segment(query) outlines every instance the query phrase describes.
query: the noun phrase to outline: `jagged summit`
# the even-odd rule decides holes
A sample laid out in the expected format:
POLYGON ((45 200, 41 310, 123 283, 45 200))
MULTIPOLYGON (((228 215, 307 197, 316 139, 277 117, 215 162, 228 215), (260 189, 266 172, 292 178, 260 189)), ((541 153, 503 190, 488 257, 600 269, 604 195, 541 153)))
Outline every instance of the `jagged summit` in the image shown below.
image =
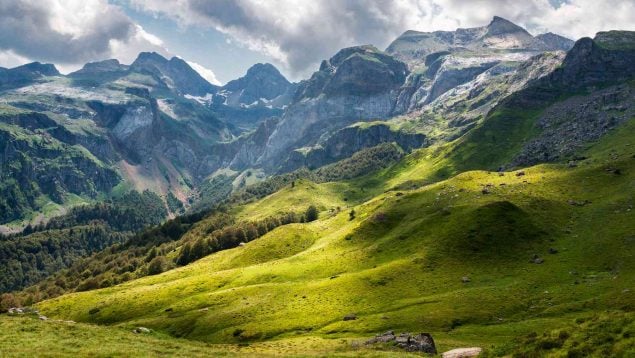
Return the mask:
POLYGON ((43 64, 39 62, 34 62, 9 69, 4 69, 0 71, 0 89, 13 88, 30 84, 44 77, 51 76, 59 76, 61 75, 57 69, 53 64, 43 64))
POLYGON ((59 76, 60 74, 55 65, 51 64, 45 64, 38 62, 33 62, 27 64, 10 69, 9 71, 16 73, 20 72, 25 74, 28 73, 33 75, 48 76, 59 76))
MULTIPOLYGON (((539 38, 533 36, 522 27, 508 20, 495 15, 488 25, 480 27, 468 28, 459 28, 454 31, 445 31, 423 32, 409 30, 405 32, 387 47, 386 52, 411 65, 422 64, 428 54, 444 51, 469 51, 475 54, 490 55, 501 51, 517 52, 521 51, 530 52, 536 52, 550 50, 558 50, 567 45, 559 44, 548 44, 539 38)), ((546 40, 555 40, 550 35, 546 40)), ((560 42, 565 41, 558 39, 560 42)))
POLYGON ((125 71, 130 67, 122 64, 116 59, 110 59, 106 60, 86 63, 81 69, 68 75, 72 77, 79 75, 84 75, 102 73, 116 72, 125 71))
POLYGON ((491 36, 496 35, 506 34, 518 32, 529 34, 525 29, 515 24, 508 20, 498 16, 494 16, 491 22, 487 26, 487 35, 491 36))
POLYGON ((292 84, 278 71, 276 67, 268 63, 258 63, 249 68, 245 75, 238 79, 229 82, 220 90, 231 92, 239 96, 231 96, 231 102, 237 101, 239 103, 249 104, 262 99, 270 100, 284 94, 292 84))
POLYGON ((135 61, 133 62, 131 66, 139 66, 150 63, 163 64, 167 63, 169 61, 165 57, 161 55, 156 52, 140 52, 135 61))
POLYGON ((541 41, 546 45, 548 50, 556 51, 558 50, 562 51, 566 51, 570 50, 573 46, 575 42, 572 40, 567 38, 551 32, 546 33, 537 35, 535 38, 541 41))
POLYGON ((168 86, 175 89, 181 93, 197 96, 204 96, 209 93, 217 93, 218 87, 210 83, 206 80, 185 61, 177 57, 173 57, 169 60, 155 52, 142 52, 130 66, 131 71, 150 73, 166 81, 168 86))

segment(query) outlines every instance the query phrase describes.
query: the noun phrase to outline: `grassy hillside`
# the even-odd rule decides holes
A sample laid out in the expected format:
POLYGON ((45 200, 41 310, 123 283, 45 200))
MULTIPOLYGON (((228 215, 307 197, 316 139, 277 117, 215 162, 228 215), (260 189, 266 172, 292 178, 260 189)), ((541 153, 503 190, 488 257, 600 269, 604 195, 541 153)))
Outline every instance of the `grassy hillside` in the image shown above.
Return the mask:
MULTIPOLYGON (((635 125, 632 120, 583 153, 587 158, 574 167, 559 164, 543 165, 507 173, 471 171, 429 185, 451 162, 450 147, 432 148, 415 153, 397 165, 371 176, 347 182, 316 184, 303 180, 259 201, 235 209, 237 217, 255 219, 315 203, 321 211, 320 221, 282 226, 243 246, 211 255, 184 267, 101 290, 69 294, 37 305, 47 315, 80 321, 127 327, 142 325, 172 335, 210 343, 259 344, 273 342, 303 353, 304 339, 317 339, 332 350, 353 348, 350 342, 387 330, 432 332, 441 351, 459 346, 476 345, 488 348, 492 354, 520 353, 529 347, 543 353, 569 350, 578 336, 561 339, 560 345, 541 344, 559 327, 575 327, 577 320, 598 320, 598 311, 615 310, 624 323, 607 333, 608 351, 625 356, 634 352, 633 341, 628 339, 635 302, 633 287, 635 280, 635 211, 635 141, 632 137, 635 125), (524 337, 533 343, 514 345, 513 337, 524 337), (357 315, 355 320, 342 320, 349 314, 357 315)), ((597 326, 583 326, 592 332, 597 326)))

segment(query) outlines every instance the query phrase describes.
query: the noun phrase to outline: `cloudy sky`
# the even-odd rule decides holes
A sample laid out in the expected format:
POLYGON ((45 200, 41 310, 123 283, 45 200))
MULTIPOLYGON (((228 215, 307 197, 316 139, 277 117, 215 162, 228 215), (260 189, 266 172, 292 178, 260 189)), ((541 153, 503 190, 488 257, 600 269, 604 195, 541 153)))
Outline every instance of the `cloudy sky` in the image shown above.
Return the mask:
POLYGON ((140 51, 156 51, 166 56, 181 56, 207 79, 216 83, 223 83, 240 76, 255 62, 272 62, 290 79, 298 80, 306 77, 315 70, 322 59, 331 57, 340 48, 362 44, 373 44, 383 49, 398 35, 409 29, 422 31, 443 30, 486 25, 494 15, 502 16, 526 28, 534 34, 550 31, 575 39, 609 29, 635 30, 635 0, 311 0, 0 0, 0 67, 11 67, 32 61, 55 63, 62 72, 74 71, 86 62, 116 57, 123 63, 131 63, 140 51))

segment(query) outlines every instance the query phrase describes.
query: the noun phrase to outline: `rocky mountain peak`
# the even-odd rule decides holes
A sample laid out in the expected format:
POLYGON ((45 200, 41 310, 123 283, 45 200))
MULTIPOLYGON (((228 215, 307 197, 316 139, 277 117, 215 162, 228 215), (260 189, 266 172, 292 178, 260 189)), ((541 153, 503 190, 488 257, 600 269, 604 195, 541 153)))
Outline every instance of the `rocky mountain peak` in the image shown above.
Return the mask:
POLYGON ((329 96, 343 95, 364 96, 393 90, 403 84, 408 73, 407 66, 402 62, 370 45, 365 45, 346 48, 341 50, 327 61, 322 62, 319 71, 315 72, 310 79, 301 83, 296 95, 296 99, 317 97, 322 94, 329 96))
POLYGON ((188 94, 198 96, 203 96, 209 93, 217 93, 218 87, 211 84, 182 59, 177 57, 173 57, 169 60, 155 52, 142 52, 132 64, 129 68, 133 71, 146 72, 153 74, 161 80, 166 82, 166 85, 176 90, 182 94, 188 94))
POLYGON ((164 65, 168 63, 167 59, 161 55, 155 52, 140 52, 135 61, 133 62, 131 66, 134 67, 140 66, 148 64, 157 64, 164 65))
POLYGON ((13 68, 0 71, 0 89, 10 88, 14 88, 30 84, 43 77, 50 76, 60 76, 59 72, 53 64, 43 64, 39 62, 34 62, 13 68))
POLYGON ((631 31, 617 31, 612 31, 598 32, 594 38, 594 42, 600 47, 612 50, 620 50, 631 51, 635 49, 635 32, 631 31))
POLYGON ((95 62, 86 63, 81 69, 75 72, 70 74, 72 76, 78 74, 87 74, 96 73, 113 72, 124 71, 128 69, 128 66, 122 64, 116 59, 110 59, 106 60, 95 62))
POLYGON ((25 74, 30 74, 34 76, 59 76, 60 74, 56 67, 52 64, 43 64, 39 62, 32 62, 9 70, 9 71, 17 73, 19 72, 25 74))
POLYGON ((550 32, 547 33, 536 35, 536 39, 540 40, 547 46, 547 50, 556 51, 566 51, 570 50, 573 46, 575 42, 572 40, 554 33, 550 32))
POLYGON ((523 28, 515 24, 510 21, 498 16, 494 16, 491 22, 487 26, 487 35, 492 36, 506 34, 510 34, 520 32, 529 35, 529 33, 523 28))
POLYGON ((285 93, 292 84, 278 71, 276 67, 268 63, 258 63, 249 68, 245 75, 238 79, 229 82, 220 89, 226 91, 235 93, 240 92, 240 98, 236 98, 240 103, 249 104, 262 98, 269 100, 277 97, 285 93))

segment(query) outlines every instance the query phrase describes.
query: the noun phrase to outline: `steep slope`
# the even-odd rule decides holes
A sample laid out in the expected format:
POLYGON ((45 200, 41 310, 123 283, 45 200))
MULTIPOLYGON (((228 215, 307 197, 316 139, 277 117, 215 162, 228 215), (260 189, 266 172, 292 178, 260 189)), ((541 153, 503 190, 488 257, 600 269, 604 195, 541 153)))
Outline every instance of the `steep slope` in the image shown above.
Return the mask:
POLYGON ((566 57, 561 66, 523 90, 513 94, 494 109, 483 123, 462 140, 472 144, 457 147, 449 156, 457 163, 459 171, 474 168, 496 169, 502 166, 523 165, 558 160, 576 159, 576 153, 589 142, 599 138, 610 130, 631 119, 633 112, 632 99, 633 85, 632 81, 635 76, 635 63, 633 59, 633 46, 634 40, 632 32, 610 32, 598 34, 594 40, 587 38, 580 39, 566 57), (506 132, 506 138, 496 134, 506 132))
POLYGON ((272 117, 278 117, 282 115, 284 110, 291 102, 297 85, 290 82, 271 64, 257 64, 249 68, 245 76, 229 82, 221 88, 215 96, 204 98, 195 98, 203 103, 208 104, 219 117, 232 124, 246 130, 254 129, 263 121, 272 117))
POLYGON ((547 33, 536 35, 536 39, 538 39, 547 45, 547 49, 554 51, 567 51, 571 49, 576 41, 574 41, 554 33, 549 32, 547 33))
POLYGON ((189 194, 200 181, 215 170, 226 165, 213 148, 217 143, 232 139, 234 128, 218 118, 211 108, 185 97, 217 92, 217 88, 206 81, 180 58, 166 59, 155 53, 142 53, 130 67, 112 59, 88 64, 78 71, 62 77, 53 66, 36 63, 2 71, 0 93, 3 144, 2 172, 3 208, 0 223, 28 220, 45 210, 47 216, 63 213, 68 206, 105 198, 111 194, 124 193, 131 189, 144 190, 149 189, 173 201, 187 203, 189 194))
POLYGON ((389 45, 386 52, 413 66, 423 63, 427 56, 435 53, 463 51, 471 51, 479 53, 492 52, 499 50, 528 51, 536 52, 547 50, 548 46, 541 40, 534 37, 521 27, 495 15, 492 20, 487 26, 474 28, 460 28, 454 31, 419 32, 410 30, 406 32, 389 45))
POLYGON ((183 95, 205 96, 209 93, 214 94, 219 88, 211 84, 203 78, 182 59, 177 57, 173 57, 169 60, 154 52, 151 53, 143 52, 138 57, 130 66, 131 70, 142 73, 146 72, 165 80, 167 86, 183 95))
MULTIPOLYGON (((290 171, 303 165, 316 167, 342 158, 337 156, 327 156, 323 153, 352 153, 363 148, 358 143, 341 140, 356 122, 383 120, 402 114, 409 123, 405 126, 389 124, 392 140, 411 143, 407 147, 414 148, 452 139, 474 126, 498 101, 554 69, 564 57, 560 54, 547 54, 566 41, 556 35, 534 37, 520 27, 496 16, 488 26, 451 32, 420 33, 409 31, 394 41, 384 53, 368 46, 363 46, 344 49, 320 66, 310 79, 299 84, 294 101, 290 104, 264 146, 242 148, 232 163, 231 169, 242 170, 251 167, 262 168, 266 173, 290 171), (410 71, 398 59, 408 63, 410 71)), ((368 128, 375 130, 380 127, 355 125, 361 136, 371 139, 365 145, 376 145, 389 138, 364 131, 368 128)), ((401 118, 393 123, 402 123, 401 118)))

